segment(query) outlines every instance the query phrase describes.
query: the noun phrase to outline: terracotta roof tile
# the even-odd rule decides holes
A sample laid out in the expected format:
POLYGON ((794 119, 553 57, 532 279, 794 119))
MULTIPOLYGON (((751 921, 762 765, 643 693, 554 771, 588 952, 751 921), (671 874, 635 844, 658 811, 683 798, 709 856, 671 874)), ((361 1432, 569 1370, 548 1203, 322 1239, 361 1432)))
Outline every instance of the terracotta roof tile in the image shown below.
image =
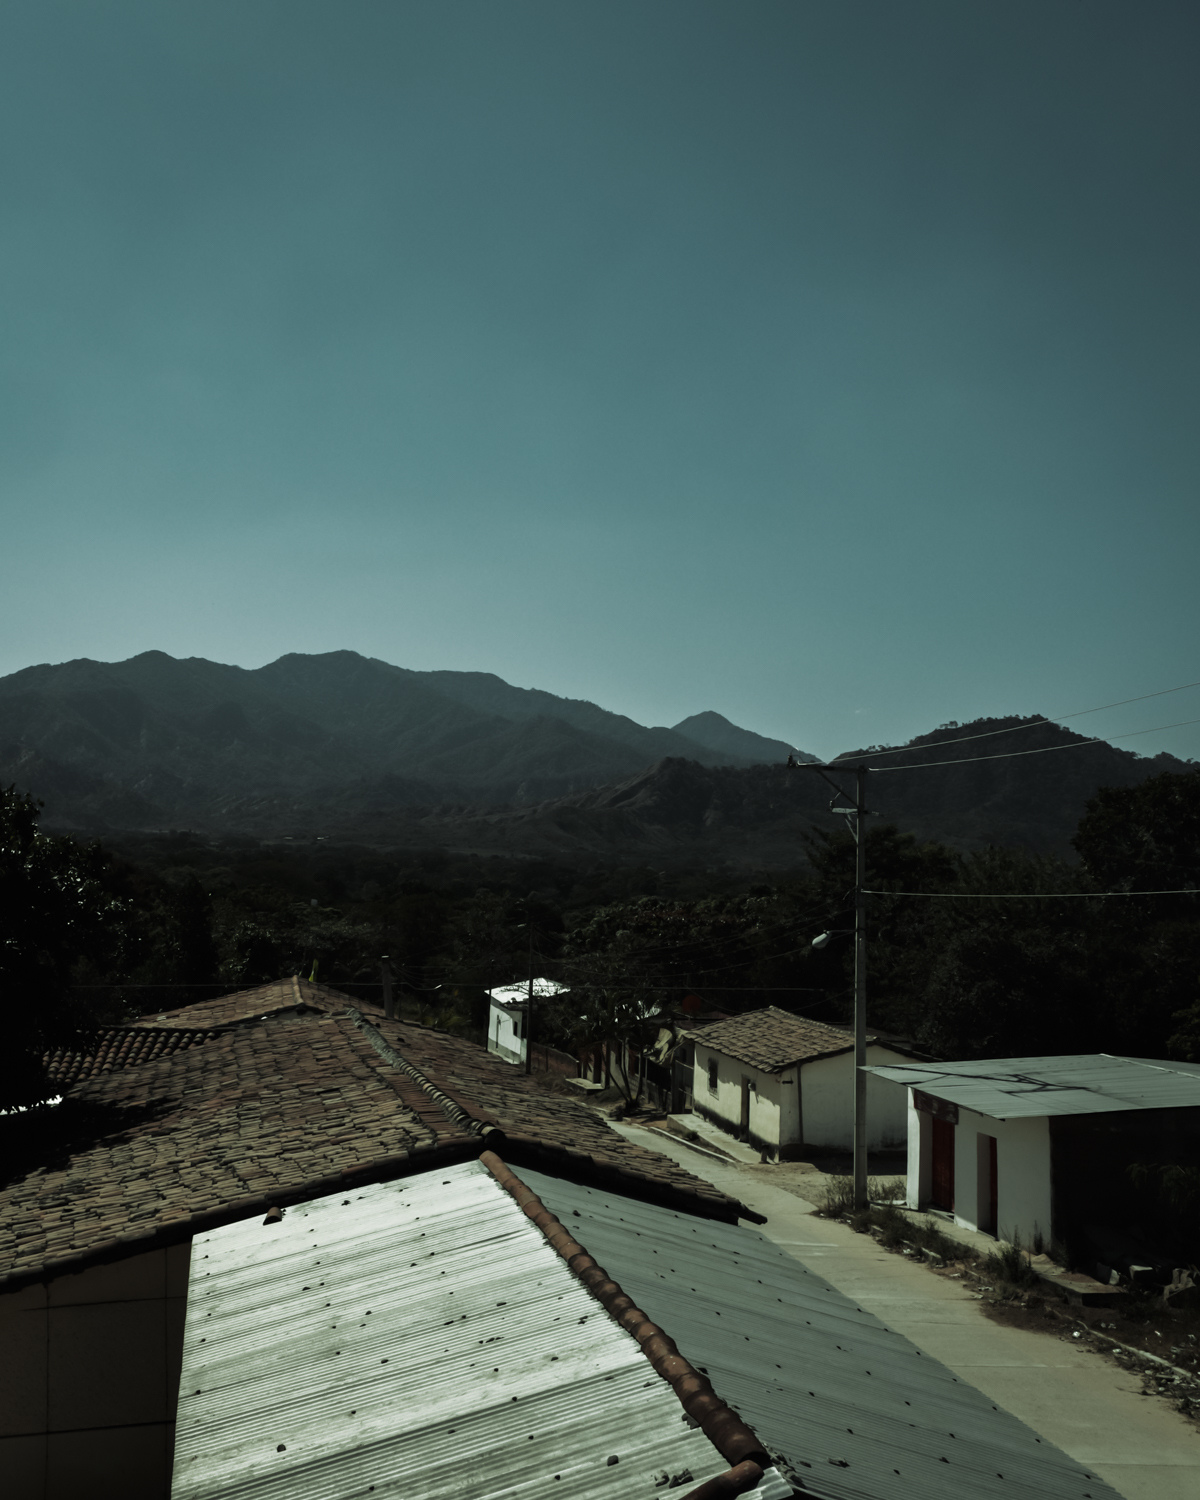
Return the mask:
POLYGON ((690 1034, 693 1040, 718 1052, 769 1072, 779 1071, 796 1063, 846 1051, 854 1045, 852 1035, 847 1031, 770 1006, 709 1025, 690 1034))
MULTIPOLYGON (((110 1066, 63 1064, 63 1103, 0 1119, 0 1283, 8 1288, 46 1272, 187 1237, 196 1230, 342 1188, 351 1173, 356 1181, 378 1180, 414 1169, 433 1153, 446 1162, 477 1157, 491 1138, 511 1160, 623 1186, 620 1190, 731 1221, 750 1212, 662 1156, 627 1142, 581 1101, 548 1092, 539 1082, 469 1041, 371 1014, 328 989, 300 1015, 283 987, 266 987, 289 1003, 263 1010, 263 990, 224 999, 226 1024, 216 1027, 148 1025, 144 1054, 123 1035, 109 1042, 116 1061, 110 1066), (163 1038, 164 1030, 180 1038, 173 1048, 163 1038)), ((212 1011, 201 1005, 179 1015, 212 1011)))
POLYGON ((345 994, 330 987, 295 976, 173 1010, 145 1015, 133 1024, 139 1027, 166 1026, 190 1028, 219 1026, 259 1019, 266 1015, 285 1011, 343 1015, 348 1004, 353 1004, 365 1014, 383 1016, 382 1008, 370 1002, 350 1000, 345 994))
POLYGON ((44 1061, 52 1080, 64 1091, 86 1078, 117 1069, 136 1066, 207 1041, 218 1035, 216 1029, 200 1029, 177 1026, 159 1027, 130 1026, 105 1028, 99 1033, 91 1050, 87 1052, 57 1051, 44 1057, 44 1061))

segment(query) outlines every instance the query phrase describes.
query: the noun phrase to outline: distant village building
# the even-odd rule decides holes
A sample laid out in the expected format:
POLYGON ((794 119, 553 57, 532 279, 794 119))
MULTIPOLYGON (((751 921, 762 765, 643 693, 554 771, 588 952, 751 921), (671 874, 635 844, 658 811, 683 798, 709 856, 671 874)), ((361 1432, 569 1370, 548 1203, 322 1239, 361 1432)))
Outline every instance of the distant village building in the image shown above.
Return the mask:
MULTIPOLYGON (((811 1148, 849 1150, 853 1146, 854 1040, 848 1031, 768 1006, 691 1032, 694 1049, 693 1109, 718 1126, 778 1159, 796 1158, 811 1148)), ((908 1123, 906 1102, 880 1080, 871 1079, 867 1089, 869 1149, 900 1148, 905 1145, 908 1123)), ((893 1042, 885 1044, 872 1035, 867 1046, 868 1063, 904 1063, 912 1054, 893 1042)))
MULTIPOLYGON (((489 993, 487 1049, 512 1063, 525 1063, 529 1033, 528 1004, 530 985, 526 982, 494 988, 489 993)), ((536 978, 533 982, 534 1004, 540 996, 548 998, 564 993, 564 987, 546 978, 536 978)))
POLYGON ((1177 1244, 1181 1221, 1162 1194, 1161 1172, 1177 1165, 1193 1173, 1200 1156, 1200 1065, 1099 1054, 1070 1056, 874 1066, 873 1075, 908 1103, 908 1206, 946 1212, 959 1224, 1032 1247, 1044 1246, 1076 1267, 1106 1281, 1140 1263, 1166 1279, 1182 1254, 1194 1260, 1195 1245, 1177 1244))

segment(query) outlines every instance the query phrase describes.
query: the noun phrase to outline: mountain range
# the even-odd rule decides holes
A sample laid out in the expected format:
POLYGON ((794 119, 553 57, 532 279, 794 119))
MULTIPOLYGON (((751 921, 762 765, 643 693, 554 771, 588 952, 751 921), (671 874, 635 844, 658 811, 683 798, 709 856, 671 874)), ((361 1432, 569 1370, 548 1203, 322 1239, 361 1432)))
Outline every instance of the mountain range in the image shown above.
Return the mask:
MULTIPOLYGON (((512 686, 490 673, 408 670, 349 652, 287 656, 256 670, 147 652, 119 664, 82 660, 27 668, 0 679, 0 779, 43 799, 45 826, 92 834, 189 828, 215 837, 245 836, 267 840, 323 838, 389 846, 600 861, 629 860, 779 869, 802 862, 802 833, 838 823, 828 810, 831 790, 819 775, 786 765, 815 758, 705 710, 669 727, 646 727, 594 704, 512 686)), ((1141 757, 1033 717, 984 720, 918 737, 897 754, 852 751, 885 768, 870 779, 871 808, 911 832, 965 849, 1000 842, 1063 855, 1087 800, 1101 785, 1131 785, 1159 772, 1196 769, 1170 756, 1141 757), (978 755, 1064 747, 1065 753, 978 761, 958 747, 932 748, 950 737, 990 733, 978 755)))

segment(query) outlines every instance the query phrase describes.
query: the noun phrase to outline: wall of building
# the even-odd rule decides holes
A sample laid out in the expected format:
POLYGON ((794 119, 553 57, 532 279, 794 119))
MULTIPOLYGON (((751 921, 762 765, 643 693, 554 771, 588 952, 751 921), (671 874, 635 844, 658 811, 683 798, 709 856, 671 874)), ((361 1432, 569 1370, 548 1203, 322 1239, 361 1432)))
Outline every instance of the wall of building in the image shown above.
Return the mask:
MULTIPOLYGON (((854 1063, 852 1051, 803 1063, 801 1068, 800 1089, 804 1145, 809 1147, 849 1150, 853 1147, 854 1094, 854 1063)), ((887 1080, 867 1075, 868 1149, 904 1148, 908 1135, 908 1109, 905 1089, 887 1080)), ((908 1059, 886 1047, 876 1044, 867 1047, 866 1060, 868 1064, 904 1064, 908 1059)))
POLYGON ((489 1007, 488 1038, 487 1049, 511 1062, 524 1062, 526 1041, 523 1035, 523 1011, 510 1011, 504 1007, 493 1003, 489 1007))
POLYGON ((751 1144, 774 1155, 782 1148, 799 1142, 800 1109, 797 1097, 796 1068, 791 1068, 780 1074, 770 1073, 711 1050, 696 1042, 693 1076, 693 1109, 735 1135, 741 1135, 742 1079, 749 1079, 749 1127, 744 1137, 751 1144), (709 1060, 715 1060, 717 1065, 716 1089, 710 1087, 709 1060))
MULTIPOLYGON (((954 1130, 954 1222, 974 1230, 987 1226, 989 1187, 986 1177, 986 1154, 980 1138, 995 1137, 997 1144, 997 1237, 1011 1243, 1015 1234, 1029 1247, 1040 1237, 1049 1247, 1052 1235, 1051 1145, 1048 1119, 1044 1116, 999 1120, 960 1107, 954 1130)), ((910 1106, 908 1207, 925 1208, 930 1201, 932 1116, 910 1106)))
POLYGON ((186 1245, 153 1251, 0 1296, 0 1493, 8 1500, 161 1500, 169 1495, 191 1245, 186 1245))

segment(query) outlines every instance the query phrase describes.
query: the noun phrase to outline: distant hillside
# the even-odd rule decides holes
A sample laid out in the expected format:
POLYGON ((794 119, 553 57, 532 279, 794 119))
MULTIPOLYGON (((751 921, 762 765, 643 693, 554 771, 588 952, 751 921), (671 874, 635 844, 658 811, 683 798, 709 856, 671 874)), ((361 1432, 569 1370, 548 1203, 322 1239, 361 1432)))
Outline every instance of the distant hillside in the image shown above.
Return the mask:
POLYGON ((756 763, 786 763, 789 754, 800 760, 811 761, 818 759, 784 742, 767 738, 736 726, 717 712, 707 711, 685 719, 673 727, 676 733, 681 734, 715 752, 756 763))
MULTIPOLYGON (((795 867, 803 862, 803 835, 813 828, 841 828, 841 819, 828 811, 830 791, 820 775, 775 764, 741 768, 706 767, 683 759, 668 759, 624 781, 521 808, 471 809, 406 809, 388 817, 355 825, 358 837, 414 848, 439 847, 465 854, 512 853, 582 862, 643 862, 657 865, 728 866, 748 870, 795 867)), ((940 840, 962 851, 998 843, 1074 858, 1070 841, 1088 800, 1100 786, 1134 785, 1155 774, 1197 772, 1198 767, 1165 754, 1149 758, 1086 739, 1058 726, 1013 718, 965 724, 959 733, 1000 732, 976 753, 990 755, 1062 745, 1044 754, 918 769, 917 762, 949 758, 955 751, 925 749, 930 742, 948 737, 944 730, 914 740, 904 754, 873 760, 877 766, 914 766, 913 770, 880 771, 869 779, 869 803, 875 814, 924 839, 940 840)))
MULTIPOLYGON (((749 732, 708 710, 672 728, 646 727, 589 703, 513 686, 488 673, 412 672, 350 652, 288 656, 255 671, 152 651, 118 664, 80 661, 30 668, 0 679, 0 778, 45 800, 45 826, 97 832, 186 828, 216 836, 350 840, 379 845, 604 860, 784 868, 799 863, 806 829, 835 826, 822 777, 783 765, 793 747, 749 732)), ((1102 785, 1132 785, 1155 773, 1193 769, 1170 756, 1142 757, 1037 720, 992 719, 919 737, 895 755, 860 752, 880 769, 868 785, 871 809, 915 834, 967 849, 997 842, 1070 855, 1069 841, 1088 798, 1102 785), (1041 749, 1051 753, 923 767, 919 763, 1041 749), (933 741, 995 730, 996 737, 937 750, 933 741)))
POLYGON ((533 804, 626 778, 665 757, 683 757, 709 766, 753 764, 758 743, 774 756, 774 743, 729 725, 750 747, 740 755, 701 743, 669 728, 648 728, 589 703, 511 686, 491 674, 411 671, 349 652, 286 656, 256 671, 151 651, 118 664, 82 660, 28 668, 0 680, 0 777, 43 798, 47 825, 88 830, 182 827, 265 836, 317 827, 331 830, 393 816, 399 808, 446 804, 484 806, 533 804))

